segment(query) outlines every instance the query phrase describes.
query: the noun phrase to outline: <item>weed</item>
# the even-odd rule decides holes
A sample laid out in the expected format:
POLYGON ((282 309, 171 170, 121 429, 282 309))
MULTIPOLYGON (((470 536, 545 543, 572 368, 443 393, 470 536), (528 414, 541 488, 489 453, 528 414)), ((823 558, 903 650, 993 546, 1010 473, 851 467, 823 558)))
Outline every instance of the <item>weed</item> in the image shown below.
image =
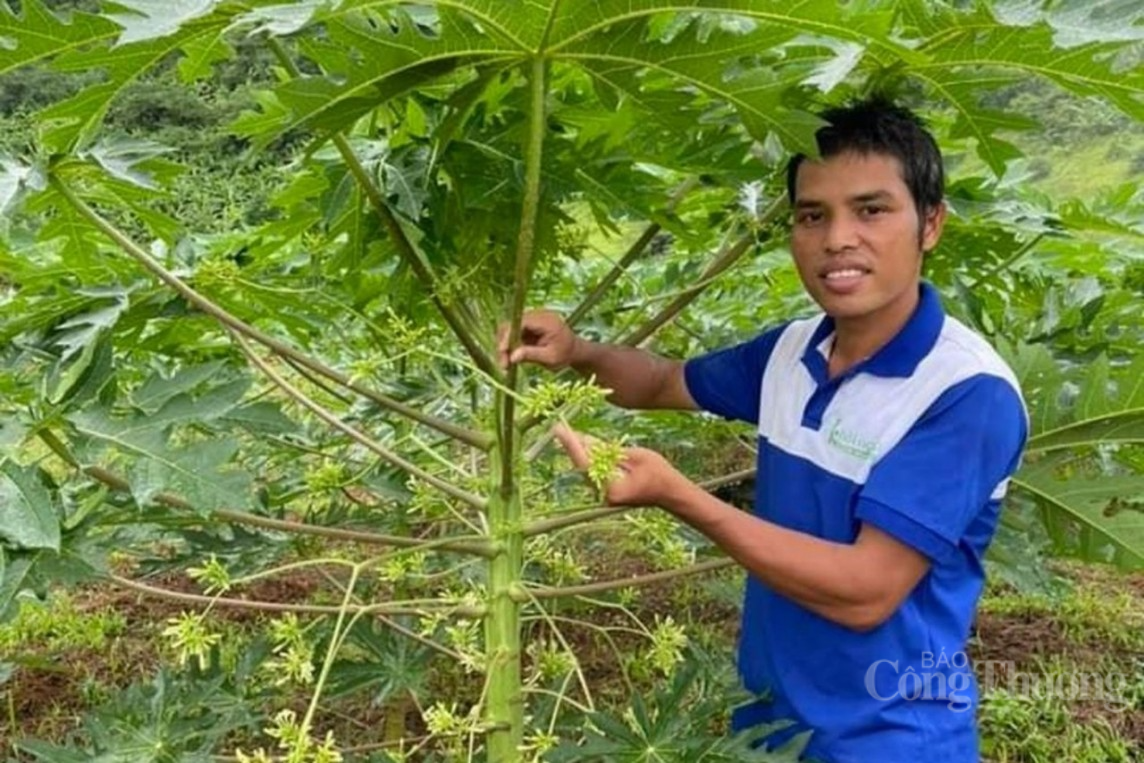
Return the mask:
POLYGON ((0 627, 0 653, 15 654, 25 651, 50 653, 78 649, 100 650, 106 647, 109 641, 125 632, 126 623, 122 614, 109 610, 87 612, 80 609, 72 595, 60 592, 46 604, 26 603, 12 622, 0 627))
POLYGON ((1075 721, 1061 700, 1054 696, 1016 694, 1000 688, 985 696, 981 705, 982 754, 997 763, 1056 763, 1063 760, 1072 763, 1132 763, 1138 751, 1133 743, 1120 737, 1103 718, 1082 724, 1075 721))

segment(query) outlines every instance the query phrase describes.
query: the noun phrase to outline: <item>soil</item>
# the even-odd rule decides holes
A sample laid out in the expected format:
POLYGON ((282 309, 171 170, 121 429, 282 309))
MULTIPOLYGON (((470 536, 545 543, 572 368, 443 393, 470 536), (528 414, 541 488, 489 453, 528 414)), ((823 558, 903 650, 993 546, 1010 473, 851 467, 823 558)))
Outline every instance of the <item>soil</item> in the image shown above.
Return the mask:
MULTIPOLYGON (((167 619, 187 609, 187 605, 120 589, 93 587, 73 594, 86 610, 116 609, 127 620, 124 634, 103 650, 78 650, 68 654, 37 655, 38 664, 20 665, 9 682, 0 688, 0 718, 6 718, 7 693, 22 731, 40 738, 61 739, 78 724, 92 686, 115 687, 151 677, 160 663, 155 636, 167 619)), ((969 651, 973 663, 1008 663, 1021 671, 1038 671, 1038 661, 1060 656, 1079 666, 1107 665, 1109 660, 1140 669, 1144 655, 1116 645, 1070 638, 1060 623, 1041 614, 999 614, 982 612, 977 620, 969 651)), ((616 649, 625 653, 644 646, 642 637, 624 630, 633 626, 629 615, 617 609, 591 608, 570 604, 557 612, 570 618, 560 623, 561 631, 580 657, 583 673, 599 701, 623 697, 626 689, 617 669, 616 649), (573 624, 571 619, 588 619, 592 626, 573 624), (599 634, 601 628, 609 629, 611 643, 599 634)), ((650 623, 656 614, 670 613, 678 623, 702 623, 714 630, 717 641, 732 644, 738 632, 738 607, 703 594, 700 582, 677 581, 644 588, 630 609, 650 623)), ((1144 708, 1126 709, 1114 703, 1070 702, 1069 711, 1079 724, 1101 719, 1144 750, 1144 708)), ((318 574, 301 574, 287 580, 276 579, 259 583, 237 596, 266 601, 297 602, 309 599, 322 584, 318 574)), ((327 719, 323 727, 338 728, 341 739, 363 724, 376 729, 385 720, 382 710, 364 705, 327 719)), ((649 572, 637 557, 620 555, 606 567, 589 570, 594 579, 623 578, 649 572)), ((1105 590, 1134 591, 1144 610, 1144 574, 1103 580, 1102 573, 1083 573, 1092 584, 1111 586, 1105 590)), ((218 609, 217 617, 232 624, 255 626, 268 615, 239 609, 218 609)), ((171 574, 152 584, 175 591, 198 592, 196 583, 171 574)), ((416 708, 405 707, 408 734, 424 730, 416 708)), ((526 643, 550 630, 538 620, 526 636, 526 643)), ((461 678, 463 684, 456 699, 480 687, 461 678)), ((1 743, 7 726, 0 723, 1 743)))

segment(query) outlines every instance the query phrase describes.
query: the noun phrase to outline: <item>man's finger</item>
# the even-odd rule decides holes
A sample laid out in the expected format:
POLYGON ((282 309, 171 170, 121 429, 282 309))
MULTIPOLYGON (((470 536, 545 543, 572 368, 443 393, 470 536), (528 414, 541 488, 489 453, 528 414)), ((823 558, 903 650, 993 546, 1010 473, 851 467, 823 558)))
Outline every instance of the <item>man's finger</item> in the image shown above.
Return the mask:
POLYGON ((580 435, 563 423, 559 423, 553 429, 553 433, 569 456, 575 467, 579 470, 586 470, 590 463, 590 459, 587 448, 580 435))
POLYGON ((548 360, 548 354, 544 348, 528 346, 520 346, 513 351, 509 358, 509 363, 516 364, 528 361, 544 365, 548 360))

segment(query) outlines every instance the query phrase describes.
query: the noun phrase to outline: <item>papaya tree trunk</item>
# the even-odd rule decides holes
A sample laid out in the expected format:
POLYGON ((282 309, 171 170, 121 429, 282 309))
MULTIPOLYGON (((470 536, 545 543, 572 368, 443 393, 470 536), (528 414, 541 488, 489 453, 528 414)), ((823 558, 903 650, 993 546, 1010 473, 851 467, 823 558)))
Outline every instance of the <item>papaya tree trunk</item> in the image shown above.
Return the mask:
MULTIPOLYGON (((489 529, 496 551, 490 563, 488 610, 485 623, 488 680, 487 719, 489 723, 488 750, 490 763, 518 763, 523 760, 523 708, 520 605, 514 595, 520 587, 523 568, 524 525, 522 501, 517 473, 521 451, 514 394, 520 385, 520 370, 514 365, 507 372, 506 391, 498 391, 498 433, 493 468, 499 476, 498 488, 489 503, 487 513, 489 529)), ((547 60, 539 54, 530 61, 530 99, 525 171, 525 190, 514 270, 514 290, 510 313, 510 348, 518 344, 531 273, 540 203, 547 80, 547 60)))

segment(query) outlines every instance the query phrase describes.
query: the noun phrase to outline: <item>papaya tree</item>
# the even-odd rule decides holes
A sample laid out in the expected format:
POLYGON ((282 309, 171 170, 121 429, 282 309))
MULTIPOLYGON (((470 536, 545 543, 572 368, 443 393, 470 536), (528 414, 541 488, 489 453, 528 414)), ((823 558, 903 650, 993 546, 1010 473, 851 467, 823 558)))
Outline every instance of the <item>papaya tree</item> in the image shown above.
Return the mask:
MULTIPOLYGON (((1016 135, 1037 125, 1028 117, 987 106, 991 94, 1033 76, 1080 99, 1099 99, 1138 121, 1144 109, 1139 27, 1086 11, 1005 4, 740 0, 448 1, 115 0, 98 12, 56 13, 42 0, 0 5, 0 76, 32 66, 100 78, 39 112, 24 146, 1 160, 0 205, 5 211, 0 560, 0 613, 55 584, 98 579, 189 606, 167 629, 183 660, 203 662, 218 639, 205 612, 232 606, 315 617, 323 623, 320 653, 295 619, 278 624, 273 666, 313 689, 305 715, 280 714, 271 726, 285 760, 337 760, 337 740, 315 732, 323 692, 386 680, 338 662, 342 651, 376 645, 379 628, 482 677, 479 698, 469 711, 439 704, 419 709, 433 741, 448 756, 503 762, 540 759, 558 740, 531 708, 547 691, 553 719, 564 705, 593 710, 592 687, 570 657, 554 692, 531 676, 546 654, 571 655, 556 604, 710 572, 729 562, 655 514, 599 505, 592 489, 614 469, 630 421, 605 408, 606 390, 572 376, 536 376, 497 364, 497 327, 517 346, 524 309, 546 302, 588 334, 680 353, 745 335, 763 319, 806 306, 778 269, 783 252, 785 160, 793 150, 812 152, 817 106, 875 88, 892 92, 927 109, 949 150, 992 181, 955 184, 950 238, 971 255, 936 263, 933 277, 964 293, 966 317, 981 323, 1008 289, 1008 269, 1062 238, 1100 249, 1077 233, 1113 223, 1048 205, 1041 215, 1010 214, 1013 192, 998 182, 1020 156, 1016 135), (177 215, 181 165, 165 145, 105 129, 105 117, 133 82, 172 69, 188 89, 208 85, 240 41, 254 40, 275 59, 274 75, 230 128, 250 161, 281 160, 279 179, 265 190, 266 218, 211 231, 190 230, 177 215), (657 550, 661 569, 633 577, 589 573, 571 535, 623 514, 643 545, 657 550), (690 305, 719 291, 752 260, 764 264, 756 314, 743 304, 706 338, 680 324, 690 305), (547 433, 561 419, 617 434, 596 449, 586 481, 569 476, 547 433), (302 572, 319 576, 327 600, 270 601, 241 594, 251 583, 302 572), (187 569, 203 589, 192 594, 148 581, 149 572, 187 569), (553 641, 525 642, 537 623, 553 641)), ((1012 346, 1039 405, 1029 462, 1013 483, 1048 516, 1082 524, 1093 547, 1115 545, 1123 559, 1144 559, 1138 462, 1117 454, 1144 438, 1139 365, 1095 364, 1080 399, 1053 408, 1065 384, 1058 361, 1042 347, 1012 346)), ((640 628, 650 644, 647 666, 670 673, 683 644, 670 618, 640 628)), ((678 759, 768 759, 729 739, 677 752, 678 759)), ((397 720, 378 735, 400 743, 414 675, 387 696, 397 720)), ((632 750, 651 748, 666 726, 636 719, 632 750)), ((1139 244, 1139 220, 1120 231, 1139 244)), ((712 477, 712 489, 744 474, 712 477)))

